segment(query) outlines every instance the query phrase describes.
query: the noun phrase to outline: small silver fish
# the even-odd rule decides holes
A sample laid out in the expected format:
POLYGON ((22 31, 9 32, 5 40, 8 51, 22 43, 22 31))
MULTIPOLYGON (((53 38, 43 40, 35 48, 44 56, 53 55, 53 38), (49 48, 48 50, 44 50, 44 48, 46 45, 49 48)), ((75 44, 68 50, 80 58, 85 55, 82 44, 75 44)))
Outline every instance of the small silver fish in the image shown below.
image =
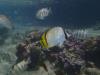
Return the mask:
POLYGON ((12 25, 8 17, 4 15, 0 15, 0 27, 4 27, 8 29, 12 29, 13 26, 12 25))
POLYGON ((82 30, 75 30, 72 34, 73 37, 79 39, 86 39, 88 36, 88 30, 84 30, 80 29, 82 30))
POLYGON ((36 18, 42 20, 43 20, 48 16, 50 15, 51 9, 52 8, 43 8, 39 10, 38 10, 36 14, 36 18))

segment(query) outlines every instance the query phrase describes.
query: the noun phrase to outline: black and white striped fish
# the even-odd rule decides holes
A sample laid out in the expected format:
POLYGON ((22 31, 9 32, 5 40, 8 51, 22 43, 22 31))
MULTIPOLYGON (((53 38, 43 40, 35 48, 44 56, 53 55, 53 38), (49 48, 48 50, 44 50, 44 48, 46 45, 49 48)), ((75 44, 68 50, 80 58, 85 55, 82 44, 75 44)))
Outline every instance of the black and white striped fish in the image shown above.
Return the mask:
POLYGON ((65 34, 69 37, 72 37, 76 39, 85 39, 93 35, 88 35, 90 34, 89 31, 84 29, 85 30, 81 29, 79 30, 72 30, 74 31, 68 30, 69 31, 65 30, 65 34))
POLYGON ((51 9, 52 8, 43 8, 39 10, 38 10, 36 14, 36 18, 42 20, 43 20, 48 16, 50 15, 51 9))
POLYGON ((89 35, 88 30, 75 30, 72 34, 73 37, 79 39, 85 39, 89 37, 88 33, 89 35))

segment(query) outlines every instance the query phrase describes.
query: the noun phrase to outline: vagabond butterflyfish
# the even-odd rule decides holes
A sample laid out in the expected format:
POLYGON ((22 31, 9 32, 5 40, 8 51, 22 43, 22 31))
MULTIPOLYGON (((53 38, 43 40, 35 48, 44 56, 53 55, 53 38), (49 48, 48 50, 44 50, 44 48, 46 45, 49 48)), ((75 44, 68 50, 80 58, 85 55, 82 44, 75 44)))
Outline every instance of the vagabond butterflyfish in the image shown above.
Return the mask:
POLYGON ((60 46, 64 43, 65 39, 65 35, 64 31, 62 27, 55 27, 48 30, 49 31, 44 32, 41 38, 40 42, 43 48, 50 48, 56 46, 60 46))

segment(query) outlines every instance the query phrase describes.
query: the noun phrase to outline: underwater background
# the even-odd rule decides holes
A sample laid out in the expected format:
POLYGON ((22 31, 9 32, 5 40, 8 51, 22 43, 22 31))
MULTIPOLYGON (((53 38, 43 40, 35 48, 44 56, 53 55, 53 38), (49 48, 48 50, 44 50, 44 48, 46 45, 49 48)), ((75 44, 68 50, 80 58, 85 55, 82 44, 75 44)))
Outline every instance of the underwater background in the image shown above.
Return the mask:
POLYGON ((59 25, 63 26, 67 24, 71 24, 75 25, 80 26, 80 25, 84 27, 84 26, 88 27, 87 26, 95 25, 96 23, 96 22, 100 21, 100 12, 99 8, 100 10, 99 0, 66 0, 68 1, 64 0, 0 0, 0 14, 3 15, 4 15, 10 18, 10 21, 12 21, 12 23, 24 25, 33 25, 31 24, 38 25, 47 25, 45 26, 52 25, 59 25), (51 8, 52 13, 51 14, 50 16, 43 21, 38 20, 35 16, 37 11, 42 8, 45 8, 43 7, 47 7, 51 8))
MULTIPOLYGON (((98 0, 0 0, 0 75, 7 75, 11 67, 15 62, 17 58, 16 58, 15 54, 16 50, 16 46, 24 37, 26 33, 31 31, 34 30, 38 30, 42 31, 48 28, 48 27, 52 27, 59 26, 63 27, 66 29, 76 30, 81 29, 86 29, 92 34, 89 36, 94 35, 100 35, 100 1, 98 0), (37 18, 36 15, 37 11, 43 8, 50 8, 51 10, 51 11, 50 15, 46 17, 46 18, 42 20, 37 18)), ((43 75, 37 71, 35 72, 26 72, 19 75, 43 75)), ((52 73, 51 71, 51 75, 53 75, 52 73)), ((45 73, 46 72, 42 71, 43 72, 45 73)), ((46 75, 48 74, 44 74, 46 75)))

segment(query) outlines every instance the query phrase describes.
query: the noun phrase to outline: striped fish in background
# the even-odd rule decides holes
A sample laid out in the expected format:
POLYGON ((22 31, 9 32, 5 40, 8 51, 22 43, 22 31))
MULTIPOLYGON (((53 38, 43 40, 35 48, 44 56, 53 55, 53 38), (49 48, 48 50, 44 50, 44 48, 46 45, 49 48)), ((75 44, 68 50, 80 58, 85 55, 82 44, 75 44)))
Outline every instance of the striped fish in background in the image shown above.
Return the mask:
POLYGON ((90 35, 90 31, 89 31, 86 29, 79 29, 77 30, 65 29, 65 34, 68 36, 70 37, 68 38, 72 37, 76 39, 85 39, 91 37, 93 35, 90 35))
POLYGON ((77 30, 73 31, 72 36, 77 39, 85 39, 89 37, 89 35, 87 34, 89 34, 88 30, 84 30, 80 29, 82 30, 77 30))
POLYGON ((36 14, 36 18, 40 20, 43 20, 50 15, 51 8, 43 8, 39 10, 38 10, 36 14))

